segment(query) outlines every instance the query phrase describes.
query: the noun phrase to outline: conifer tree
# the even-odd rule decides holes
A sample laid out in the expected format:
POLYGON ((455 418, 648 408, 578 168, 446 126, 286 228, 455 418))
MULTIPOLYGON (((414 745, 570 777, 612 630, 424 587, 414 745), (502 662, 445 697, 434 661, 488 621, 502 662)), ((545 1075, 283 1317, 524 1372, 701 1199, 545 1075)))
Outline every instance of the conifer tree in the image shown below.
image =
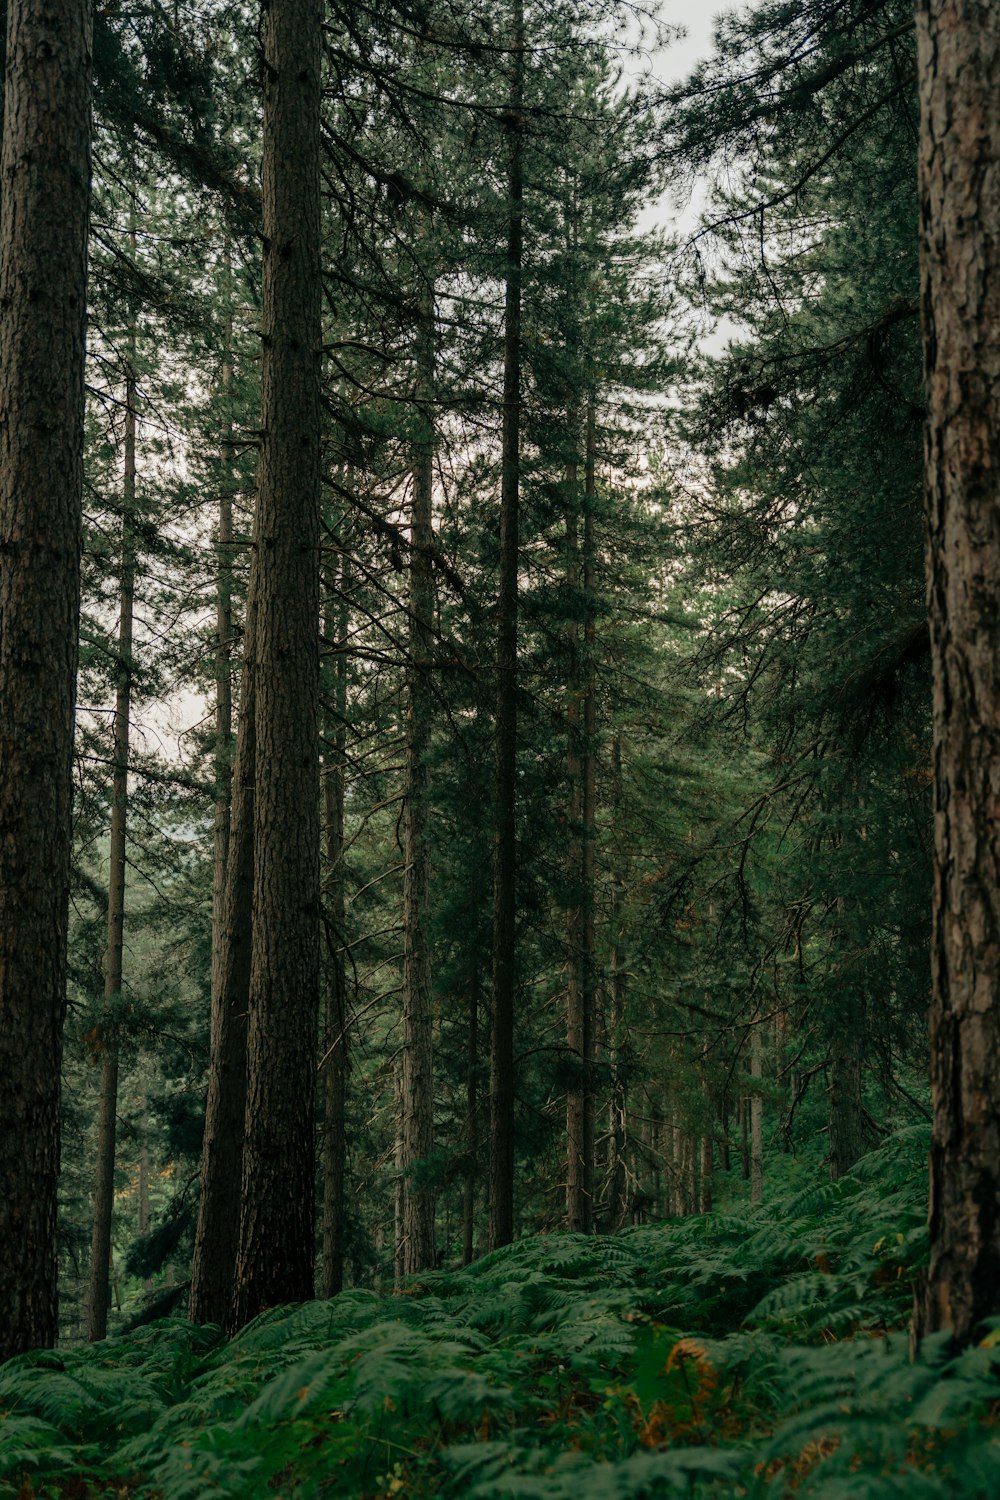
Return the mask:
POLYGON ((90 164, 90 6, 83 0, 56 0, 44 7, 15 0, 8 4, 0 195, 0 746, 0 1130, 5 1144, 0 1171, 0 1359, 56 1339, 56 1189, 59 1164, 59 1092, 66 977, 67 906, 71 831, 71 765, 78 628, 82 496, 83 374, 90 164))

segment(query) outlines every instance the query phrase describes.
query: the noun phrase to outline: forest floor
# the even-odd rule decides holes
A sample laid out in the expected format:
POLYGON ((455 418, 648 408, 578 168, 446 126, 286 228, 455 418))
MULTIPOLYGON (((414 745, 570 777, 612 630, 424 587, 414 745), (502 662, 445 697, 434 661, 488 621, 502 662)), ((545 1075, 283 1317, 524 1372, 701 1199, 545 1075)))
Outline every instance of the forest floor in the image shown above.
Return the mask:
POLYGON ((215 1332, 172 1318, 91 1347, 20 1357, 0 1370, 0 1495, 19 1498, 162 1497, 166 1500, 253 1500, 269 1496, 410 1500, 429 1495, 476 1500, 655 1500, 659 1497, 803 1496, 853 1500, 994 1497, 1000 1494, 1000 1330, 955 1360, 934 1340, 915 1364, 907 1352, 912 1275, 925 1256, 925 1131, 911 1129, 865 1159, 851 1177, 756 1207, 588 1238, 563 1234, 534 1236, 459 1271, 430 1274, 395 1295, 353 1289, 330 1301, 271 1311, 226 1343, 215 1332))

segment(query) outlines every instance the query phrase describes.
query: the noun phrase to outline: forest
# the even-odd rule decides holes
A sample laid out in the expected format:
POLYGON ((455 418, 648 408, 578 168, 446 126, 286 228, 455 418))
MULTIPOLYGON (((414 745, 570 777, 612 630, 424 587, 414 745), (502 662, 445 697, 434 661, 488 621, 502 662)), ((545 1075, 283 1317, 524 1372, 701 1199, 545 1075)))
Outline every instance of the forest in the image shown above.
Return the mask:
POLYGON ((1000 1475, 1000 5, 986 1, 731 0, 694 56, 678 0, 260 0, 5 0, 0 219, 0 1495, 16 1500, 661 1499, 994 1500, 1000 1475))

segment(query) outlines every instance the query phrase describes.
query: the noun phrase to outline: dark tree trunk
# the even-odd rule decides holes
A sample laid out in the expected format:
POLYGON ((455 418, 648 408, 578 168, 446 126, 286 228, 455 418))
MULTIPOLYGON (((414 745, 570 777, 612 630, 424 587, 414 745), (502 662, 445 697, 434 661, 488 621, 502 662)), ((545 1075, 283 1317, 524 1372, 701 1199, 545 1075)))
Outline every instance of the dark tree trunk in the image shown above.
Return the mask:
POLYGON ((752 1026, 750 1042, 750 1072, 753 1088, 749 1102, 750 1128, 750 1165, 751 1203, 760 1203, 763 1199, 763 1099, 761 1089, 763 1078, 763 1038, 761 1032, 762 1023, 759 1017, 755 1017, 752 1026))
POLYGON ((833 1181, 847 1174, 864 1153, 866 1144, 862 1091, 862 1049, 864 1033, 864 1022, 856 1007, 849 1007, 849 1012, 858 1024, 849 1028, 839 1023, 831 1038, 830 1049, 829 1116, 829 1174, 833 1181))
POLYGON ((406 802, 404 826, 404 936, 402 1098, 403 1121, 403 1274, 411 1275, 434 1266, 434 1192, 412 1176, 433 1150, 433 1024, 430 951, 428 937, 430 871, 428 758, 433 707, 430 675, 433 639, 434 588, 431 568, 434 429, 430 413, 434 378, 434 312, 432 293, 422 307, 418 330, 417 366, 418 386, 417 432, 412 465, 411 529, 406 726, 406 802))
POLYGON ((86 0, 9 0, 7 9, 6 80, 0 185, 0 1140, 0 1359, 56 1340, 56 1190, 59 1165, 59 1090, 65 996, 67 917, 71 838, 71 773, 79 604, 87 237, 90 164, 90 8, 86 0))
POLYGON ((343 869, 347 699, 348 570, 346 549, 342 554, 338 599, 327 604, 325 633, 329 650, 335 648, 333 676, 333 712, 327 715, 323 778, 327 872, 326 910, 330 947, 326 986, 326 1042, 323 1063, 324 1095, 323 1130, 323 1297, 332 1297, 344 1289, 345 1257, 346 1111, 350 1061, 345 954, 345 886, 343 869))
POLYGON ((575 515, 571 517, 568 580, 572 589, 582 584, 584 625, 582 659, 577 653, 579 639, 575 624, 571 634, 571 706, 569 718, 570 753, 567 760, 571 786, 570 822, 574 830, 570 844, 573 903, 569 927, 570 965, 567 1042, 579 1065, 579 1082, 567 1093, 567 1218, 568 1228, 590 1234, 594 1228, 595 1132, 594 1088, 596 985, 595 923, 596 829, 596 712, 594 596, 596 581, 593 511, 596 485, 595 416, 592 395, 587 403, 583 521, 582 580, 577 556, 575 515))
MULTIPOLYGON (((134 521, 136 490, 136 465, 135 378, 131 366, 126 377, 120 614, 117 648, 107 923, 104 988, 105 1002, 113 1002, 122 991, 125 900, 129 736, 131 711, 133 618, 135 585, 134 521)), ((119 1061, 117 1029, 113 1023, 103 1030, 99 1113, 88 1300, 88 1339, 95 1342, 106 1337, 113 1208, 119 1061)), ((134 357, 134 339, 130 339, 130 357, 134 357)))
POLYGON ((1000 812, 1000 614, 996 605, 1000 568, 1000 118, 1000 8, 991 0, 920 0, 918 7, 922 294, 925 368, 929 407, 926 443, 929 587, 934 684, 935 886, 932 956, 931 1065, 934 1116, 930 1180, 930 1267, 917 1331, 949 1330, 959 1346, 974 1339, 983 1319, 1000 1311, 1000 812))
POLYGON ((585 1231, 588 1205, 585 1189, 585 1089, 584 1064, 585 1048, 583 896, 583 790, 581 700, 583 696, 579 615, 580 575, 578 465, 574 460, 567 465, 566 582, 571 608, 567 632, 567 734, 566 775, 568 792, 566 874, 568 901, 566 920, 566 1043, 574 1076, 566 1092, 566 1218, 569 1231, 585 1231))
POLYGON ((466 1116, 465 1147, 466 1161, 463 1190, 463 1265, 470 1265, 474 1259, 475 1209, 479 1139, 477 1080, 479 1037, 479 969, 476 953, 473 949, 469 991, 469 1020, 466 1066, 466 1116))
POLYGON ((319 710, 320 346, 319 162, 322 25, 320 0, 273 0, 261 9, 264 68, 263 198, 262 421, 257 527, 258 561, 255 632, 256 787, 247 1101, 241 1217, 234 1323, 238 1326, 272 1304, 310 1298, 314 1291, 315 1179, 314 1110, 320 979, 318 714, 319 710))
POLYGON ((239 721, 232 781, 226 868, 219 923, 213 935, 210 1066, 202 1156, 199 1212, 195 1235, 189 1315, 194 1322, 229 1326, 232 1316, 239 1231, 247 1084, 247 1020, 250 974, 256 745, 255 722, 255 607, 257 547, 252 552, 245 626, 239 721))
MULTIPOLYGON (((216 578, 215 705, 215 802, 213 840, 213 887, 212 948, 213 968, 220 958, 231 822, 233 738, 232 652, 233 642, 232 579, 234 544, 232 446, 233 437, 232 400, 234 373, 232 359, 233 323, 231 307, 227 312, 224 325, 224 347, 220 378, 220 392, 223 403, 223 440, 221 453, 216 578)), ((224 264, 228 273, 231 258, 228 244, 225 249, 224 264)))
POLYGON ((490 1248, 498 1248, 513 1239, 514 1169, 514 1041, 516 973, 516 818, 517 666, 520 457, 521 270, 523 230, 522 110, 524 51, 522 0, 514 0, 508 143, 508 195, 509 209, 506 271, 500 532, 500 581, 497 617, 497 672, 494 907, 492 958, 493 982, 490 1065, 490 1248))
MULTIPOLYGON (((608 1028, 608 1043, 611 1090, 609 1110, 608 1171, 608 1224, 613 1231, 619 1226, 625 1209, 626 1189, 627 1096, 621 1064, 621 1043, 625 1026, 625 952, 622 940, 622 912, 625 877, 616 872, 612 886, 610 922, 613 935, 610 984, 611 1011, 608 1028)), ((612 743, 612 784, 615 814, 619 814, 622 801, 621 737, 618 731, 612 743)))

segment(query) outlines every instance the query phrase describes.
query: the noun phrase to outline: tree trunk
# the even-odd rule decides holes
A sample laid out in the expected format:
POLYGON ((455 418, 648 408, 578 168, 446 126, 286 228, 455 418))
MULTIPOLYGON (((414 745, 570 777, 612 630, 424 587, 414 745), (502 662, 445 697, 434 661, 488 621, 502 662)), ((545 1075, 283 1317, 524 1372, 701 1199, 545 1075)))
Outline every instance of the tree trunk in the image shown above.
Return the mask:
POLYGON ((394 1065, 393 1078, 395 1134, 394 1157, 395 1178, 394 1187, 394 1284, 398 1289, 401 1285, 405 1274, 405 1189, 403 1173, 404 1147, 403 1131, 402 1062, 398 1057, 394 1065))
MULTIPOLYGON (((610 1014, 608 1032, 610 1079, 608 1158, 608 1226, 613 1231, 620 1226, 626 1204, 627 1098, 621 1064, 620 1044, 625 1031, 625 952, 622 940, 622 912, 625 878, 617 871, 612 880, 610 923, 613 936, 610 984, 610 1014)), ((613 805, 617 821, 622 802, 621 734, 617 732, 612 742, 611 763, 613 805)))
POLYGON ((567 819, 568 831, 566 869, 568 904, 566 916, 566 1043, 573 1075, 566 1094, 566 1216, 569 1231, 586 1232, 588 1204, 585 1183, 585 1025, 583 959, 584 939, 583 884, 583 776, 582 762, 580 630, 578 617, 581 586, 580 582, 578 464, 570 461, 566 473, 568 507, 566 519, 566 583, 571 612, 567 630, 568 682, 566 771, 568 792, 567 819))
POLYGON ((349 577, 346 548, 342 553, 337 610, 331 597, 327 607, 325 633, 329 650, 337 643, 334 661, 333 712, 327 716, 323 779, 327 870, 327 917, 331 939, 326 994, 326 1048, 323 1063, 324 1091, 323 1264, 322 1285, 324 1298, 332 1297, 343 1289, 345 1250, 346 1110, 350 1062, 345 955, 345 890, 343 860, 346 750, 348 594, 349 577))
MULTIPOLYGON (((223 403, 223 441, 221 451, 216 580, 215 703, 215 802, 213 840, 213 883, 212 952, 213 970, 221 957, 226 875, 230 840, 233 767, 232 694, 232 655, 233 633, 232 591, 233 545, 233 500, 232 443, 233 437, 232 400, 234 373, 232 359, 233 325, 231 305, 228 305, 224 322, 224 345, 220 378, 220 392, 223 403)), ((229 271, 231 255, 227 242, 224 253, 224 267, 229 271)), ((213 972, 213 994, 218 989, 213 972)))
POLYGON ((466 1137, 465 1142, 466 1162, 463 1191, 463 1265, 471 1264, 474 1257, 475 1206, 479 1141, 477 1085, 479 1013, 479 971, 476 953, 473 949, 473 964, 469 988, 469 1023, 466 1068, 466 1137))
MULTIPOLYGON (((135 375, 130 363, 126 373, 123 498, 120 587, 120 611, 117 650, 107 923, 104 989, 105 1002, 112 1004, 121 993, 123 980, 123 942, 125 899, 129 737, 131 709, 133 619, 135 583, 134 523, 136 491, 135 375)), ((88 1337, 91 1342, 106 1337, 113 1207, 119 1062, 117 1028, 113 1020, 103 1028, 100 1098, 88 1299, 88 1337)), ((129 359, 134 359, 134 335, 130 337, 129 359)))
POLYGON ((434 1266, 434 1192, 413 1175, 433 1150, 433 1025, 430 952, 428 938, 430 868, 428 759, 433 708, 430 669, 433 644, 434 587, 431 567, 434 434, 430 403, 434 378, 434 313, 432 292, 421 310, 418 331, 418 412, 412 471, 406 733, 406 802, 404 828, 403 1098, 403 1270, 409 1276, 434 1266))
POLYGON ((498 1248, 513 1239, 514 1165, 514 1041, 516 970, 516 819, 517 667, 520 453, 521 300, 523 220, 522 113, 524 46, 522 0, 514 0, 510 103, 507 128, 509 210, 505 286, 504 371, 500 524, 500 580, 497 616, 497 671, 494 908, 492 958, 493 983, 490 1068, 490 1249, 498 1248))
POLYGON ((247 1101, 241 1220, 234 1321, 237 1327, 275 1303, 311 1298, 314 1292, 315 1176, 314 1106, 319 1009, 320 843, 318 778, 320 449, 319 357, 320 353, 319 153, 323 7, 315 0, 270 0, 261 13, 264 64, 263 205, 262 412, 257 531, 259 555, 255 651, 256 786, 247 1101))
POLYGON ((855 1007, 849 1007, 849 1012, 858 1025, 846 1027, 842 1016, 831 1038, 830 1052, 829 1113, 829 1175, 833 1181, 847 1174, 864 1153, 866 1143, 864 1125, 862 1090, 862 1047, 865 1023, 855 1007))
POLYGON ((594 511, 596 492, 596 417, 593 391, 588 398, 586 429, 583 546, 584 649, 582 668, 583 696, 581 945, 583 1103, 581 1192, 583 1212, 581 1230, 592 1234, 594 1226, 595 1140, 595 1081, 597 998, 596 923, 596 618, 595 614, 596 562, 594 511))
POLYGON ((984 1318, 1000 1312, 1000 826, 1000 750, 1000 617, 996 607, 1000 570, 1000 244, 1000 92, 1000 9, 990 0, 920 0, 918 7, 922 292, 925 370, 929 407, 926 441, 929 587, 934 684, 935 888, 932 952, 931 1066, 934 1117, 930 1180, 930 1264, 920 1324, 928 1331, 949 1330, 959 1346, 974 1340, 984 1318))
POLYGON ((71 844, 72 753, 79 614, 87 235, 90 167, 90 7, 86 0, 8 0, 4 120, 0 174, 0 1033, 0 1291, 0 1360, 36 1346, 54 1344, 57 1331, 56 1189, 59 1165, 59 1092, 66 976, 67 909, 71 844))
POLYGON ((256 750, 255 713, 255 599, 258 564, 256 544, 252 549, 245 625, 239 723, 232 777, 228 854, 219 926, 213 937, 210 1066, 202 1155, 199 1212, 195 1234, 189 1314, 193 1322, 229 1326, 232 1317, 240 1218, 242 1169, 247 1089, 247 1021, 250 974, 256 750))
POLYGON ((750 1128, 750 1164, 751 1204, 763 1201, 763 1100, 761 1090, 763 1075, 763 1043, 760 1018, 755 1016, 751 1031, 751 1061, 750 1072, 753 1089, 749 1100, 750 1128))

